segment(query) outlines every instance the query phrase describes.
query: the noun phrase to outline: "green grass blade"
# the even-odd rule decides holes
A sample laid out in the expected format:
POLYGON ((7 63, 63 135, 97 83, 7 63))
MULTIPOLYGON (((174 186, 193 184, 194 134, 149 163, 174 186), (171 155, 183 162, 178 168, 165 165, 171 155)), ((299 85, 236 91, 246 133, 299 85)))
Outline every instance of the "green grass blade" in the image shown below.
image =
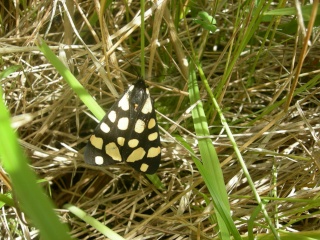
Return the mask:
POLYGON ((92 226, 100 232, 110 239, 115 240, 124 240, 124 238, 120 236, 120 235, 113 231, 109 228, 94 218, 86 214, 85 212, 78 208, 70 204, 65 204, 64 207, 65 208, 67 209, 75 215, 87 223, 92 226))
POLYGON ((10 176, 14 192, 16 195, 22 210, 26 213, 27 217, 31 219, 32 224, 38 228, 43 239, 49 240, 62 239, 71 239, 68 234, 68 230, 66 226, 60 222, 53 210, 53 204, 43 192, 40 187, 36 182, 36 177, 33 171, 29 167, 27 163, 28 161, 18 143, 17 135, 11 127, 9 111, 8 112, 2 99, 4 99, 2 90, 0 87, 0 94, 1 98, 0 103, 0 154, 1 162, 4 168, 10 176))
MULTIPOLYGON (((230 47, 229 55, 229 59, 226 66, 224 73, 221 80, 215 90, 215 95, 218 99, 221 94, 228 81, 229 78, 234 69, 234 67, 239 60, 241 55, 246 48, 248 43, 252 38, 252 37, 256 32, 259 27, 259 23, 263 20, 263 14, 269 7, 271 1, 268 2, 264 1, 260 1, 255 5, 248 1, 244 6, 249 9, 245 11, 241 11, 243 15, 236 18, 238 20, 237 27, 234 29, 239 29, 239 32, 237 34, 237 42, 234 43, 234 46, 230 47), (242 23, 246 20, 249 24, 248 27, 244 28, 242 23), (248 12, 252 12, 252 14, 248 14, 248 12)), ((238 10, 240 11, 240 7, 238 10)))
POLYGON ((193 64, 190 66, 189 81, 189 85, 188 83, 190 102, 192 104, 196 104, 196 107, 192 111, 192 116, 194 123, 195 131, 198 137, 198 144, 201 156, 202 164, 197 164, 207 186, 212 197, 215 208, 217 211, 217 219, 219 227, 220 237, 222 239, 230 239, 230 231, 235 239, 241 239, 239 232, 238 232, 230 215, 230 208, 229 203, 222 172, 218 158, 211 140, 208 138, 209 134, 208 125, 207 121, 200 98, 196 75, 193 64))
POLYGON ((95 116, 96 116, 98 120, 100 120, 104 117, 105 113, 105 112, 80 83, 74 76, 70 71, 59 59, 51 50, 46 43, 42 39, 38 39, 38 46, 39 48, 47 59, 56 69, 63 78, 75 92, 78 96, 95 116))
MULTIPOLYGON (((214 107, 217 111, 221 120, 221 122, 224 127, 232 145, 243 171, 252 190, 252 192, 260 207, 269 226, 276 239, 279 239, 278 233, 273 225, 271 220, 265 208, 265 205, 263 204, 259 195, 255 188, 255 187, 245 163, 243 159, 240 151, 238 147, 230 129, 225 118, 224 117, 220 108, 212 93, 207 81, 205 78, 204 74, 200 65, 198 64, 197 66, 200 73, 201 74, 199 74, 204 84, 212 102, 214 107)), ((193 80, 196 81, 196 78, 193 80)), ((199 98, 200 100, 200 95, 199 98)))

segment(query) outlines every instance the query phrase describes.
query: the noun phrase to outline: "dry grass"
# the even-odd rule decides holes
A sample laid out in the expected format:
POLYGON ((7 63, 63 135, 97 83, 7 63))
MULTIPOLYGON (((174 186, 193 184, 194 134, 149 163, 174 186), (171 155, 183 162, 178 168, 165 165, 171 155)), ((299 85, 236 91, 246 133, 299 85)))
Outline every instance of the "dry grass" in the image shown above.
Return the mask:
MULTIPOLYGON (((163 151, 162 164, 157 173, 164 186, 164 191, 157 190, 145 177, 124 164, 101 169, 84 164, 83 149, 96 124, 87 114, 87 109, 56 71, 42 56, 35 45, 35 39, 39 34, 44 37, 49 46, 64 60, 77 78, 106 110, 115 99, 107 86, 112 78, 116 90, 120 93, 136 77, 132 65, 139 66, 140 42, 141 37, 138 25, 128 23, 139 10, 139 3, 133 2, 127 10, 121 1, 105 10, 104 22, 94 21, 98 7, 93 1, 76 1, 73 22, 83 41, 75 36, 73 28, 62 15, 63 7, 60 3, 56 6, 50 1, 28 1, 29 7, 15 7, 12 0, 2 4, 2 21, 0 45, 2 70, 14 65, 22 65, 22 70, 1 81, 5 100, 20 137, 20 142, 31 161, 31 165, 39 177, 48 180, 44 185, 58 209, 61 219, 69 224, 72 236, 81 239, 103 239, 103 235, 62 209, 65 203, 73 204, 128 239, 140 236, 144 239, 210 239, 217 235, 215 220, 210 217, 214 212, 207 189, 188 152, 163 132, 163 151), (105 77, 97 67, 97 63, 102 64, 105 77), (85 45, 92 50, 91 55, 85 45), (65 48, 69 43, 72 48, 65 48)), ((294 86, 294 75, 300 56, 304 53, 303 30, 293 34, 278 32, 263 46, 264 35, 269 23, 261 23, 259 30, 237 61, 218 101, 240 148, 258 193, 268 203, 266 207, 276 227, 290 232, 313 231, 320 228, 318 203, 320 154, 319 145, 319 57, 319 32, 314 32, 301 68, 297 86, 294 86), (287 110, 285 99, 293 87, 296 92, 287 110)), ((191 116, 187 113, 188 105, 186 78, 187 70, 183 64, 181 56, 190 56, 191 47, 201 53, 201 63, 211 87, 214 91, 225 73, 230 60, 229 49, 239 38, 234 32, 237 28, 235 15, 237 4, 216 6, 217 33, 204 35, 199 25, 194 24, 189 15, 179 23, 179 30, 172 28, 179 15, 173 9, 173 3, 168 2, 163 14, 154 14, 146 20, 146 43, 145 57, 148 80, 157 108, 164 116, 159 117, 159 124, 171 135, 180 134, 197 150, 191 116), (152 30, 161 21, 158 39, 161 46, 150 44, 152 30)), ((232 147, 203 90, 202 94, 214 144, 220 157, 235 224, 242 235, 248 232, 248 221, 257 207, 250 188, 234 155, 232 147)), ((33 229, 24 224, 13 209, 3 207, 2 211, 7 217, 7 222, 2 218, 2 235, 16 237, 34 235, 33 229), (14 231, 12 225, 13 221, 17 223, 14 231)), ((265 233, 268 228, 262 215, 258 214, 255 219, 254 234, 265 233)), ((1 193, 9 192, 9 186, 2 184, 1 193)), ((281 17, 279 24, 292 19, 287 17, 281 17)), ((207 2, 202 8, 210 9, 211 2, 207 2)))

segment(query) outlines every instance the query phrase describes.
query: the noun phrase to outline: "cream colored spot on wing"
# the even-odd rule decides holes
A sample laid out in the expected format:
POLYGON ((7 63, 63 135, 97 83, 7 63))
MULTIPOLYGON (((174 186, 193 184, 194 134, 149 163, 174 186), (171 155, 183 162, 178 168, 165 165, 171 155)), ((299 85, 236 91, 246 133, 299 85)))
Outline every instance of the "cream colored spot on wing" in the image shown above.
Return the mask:
POLYGON ((92 135, 90 138, 90 140, 89 140, 92 145, 96 148, 100 150, 102 150, 103 143, 103 139, 95 136, 96 135, 92 135))
POLYGON ((137 139, 133 139, 129 140, 128 144, 130 148, 134 148, 139 144, 139 140, 137 139))
POLYGON ((135 149, 129 156, 126 161, 127 162, 133 162, 141 160, 145 155, 146 153, 144 149, 140 147, 140 148, 135 149))
POLYGON ((148 123, 148 129, 153 129, 151 128, 155 127, 156 123, 155 119, 153 118, 151 118, 148 123))
POLYGON ((104 132, 104 133, 108 133, 110 130, 110 128, 106 123, 102 122, 100 126, 100 130, 104 132))
POLYGON ((134 86, 135 85, 131 85, 128 90, 128 92, 131 92, 133 90, 134 86))
POLYGON ((117 161, 121 161, 122 160, 121 155, 119 149, 115 143, 113 142, 110 143, 105 146, 105 150, 106 154, 110 156, 113 160, 117 161))
POLYGON ((104 160, 102 156, 96 156, 95 159, 95 164, 100 165, 102 165, 104 161, 104 160))
POLYGON ((128 128, 129 123, 129 119, 126 117, 122 117, 124 118, 120 118, 117 125, 118 129, 123 130, 127 130, 128 128))
POLYGON ((114 111, 110 111, 110 113, 108 115, 109 120, 113 123, 115 122, 116 118, 116 112, 114 111))
POLYGON ((149 167, 149 165, 144 163, 143 163, 140 168, 140 171, 145 172, 146 172, 149 167))
POLYGON ((117 139, 117 143, 121 146, 123 146, 125 141, 125 138, 121 137, 118 137, 117 139))
POLYGON ((124 111, 128 111, 129 109, 129 96, 127 92, 120 100, 118 104, 118 108, 119 107, 124 111))
POLYGON ((141 111, 141 112, 145 114, 150 113, 151 113, 152 109, 152 104, 151 99, 152 98, 148 97, 141 111))
POLYGON ((138 119, 135 125, 135 128, 134 129, 136 133, 142 133, 144 131, 145 127, 145 122, 139 119, 138 119))
POLYGON ((149 141, 153 141, 157 139, 158 137, 158 132, 153 132, 155 133, 152 133, 148 135, 148 139, 149 141))
POLYGON ((153 158, 159 155, 161 150, 160 147, 154 148, 155 147, 151 147, 148 151, 147 158, 153 158))

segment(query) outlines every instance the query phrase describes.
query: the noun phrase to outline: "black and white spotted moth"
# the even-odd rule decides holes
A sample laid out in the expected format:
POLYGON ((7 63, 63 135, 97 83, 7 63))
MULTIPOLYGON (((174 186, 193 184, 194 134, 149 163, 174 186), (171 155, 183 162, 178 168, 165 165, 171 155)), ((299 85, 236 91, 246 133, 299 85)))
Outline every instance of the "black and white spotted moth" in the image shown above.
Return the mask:
POLYGON ((92 165, 103 166, 112 164, 124 161, 136 170, 144 173, 151 174, 155 173, 159 166, 161 157, 160 138, 153 101, 150 95, 149 90, 145 84, 144 80, 139 79, 134 85, 130 86, 128 90, 116 101, 96 128, 93 135, 90 138, 85 150, 84 155, 85 162, 92 165))

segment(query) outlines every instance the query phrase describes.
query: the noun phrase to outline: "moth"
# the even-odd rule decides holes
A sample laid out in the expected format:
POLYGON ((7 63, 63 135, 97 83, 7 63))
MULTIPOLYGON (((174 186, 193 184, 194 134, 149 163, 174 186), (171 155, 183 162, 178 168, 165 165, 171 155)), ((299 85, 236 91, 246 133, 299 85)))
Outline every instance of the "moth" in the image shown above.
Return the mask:
POLYGON ((129 89, 115 102, 95 129, 87 144, 84 154, 85 163, 97 166, 104 166, 121 162, 125 162, 135 169, 136 171, 148 174, 152 174, 156 172, 160 164, 161 154, 161 148, 159 131, 154 106, 154 102, 150 95, 150 93, 143 79, 139 79, 136 83, 129 87, 129 89))

